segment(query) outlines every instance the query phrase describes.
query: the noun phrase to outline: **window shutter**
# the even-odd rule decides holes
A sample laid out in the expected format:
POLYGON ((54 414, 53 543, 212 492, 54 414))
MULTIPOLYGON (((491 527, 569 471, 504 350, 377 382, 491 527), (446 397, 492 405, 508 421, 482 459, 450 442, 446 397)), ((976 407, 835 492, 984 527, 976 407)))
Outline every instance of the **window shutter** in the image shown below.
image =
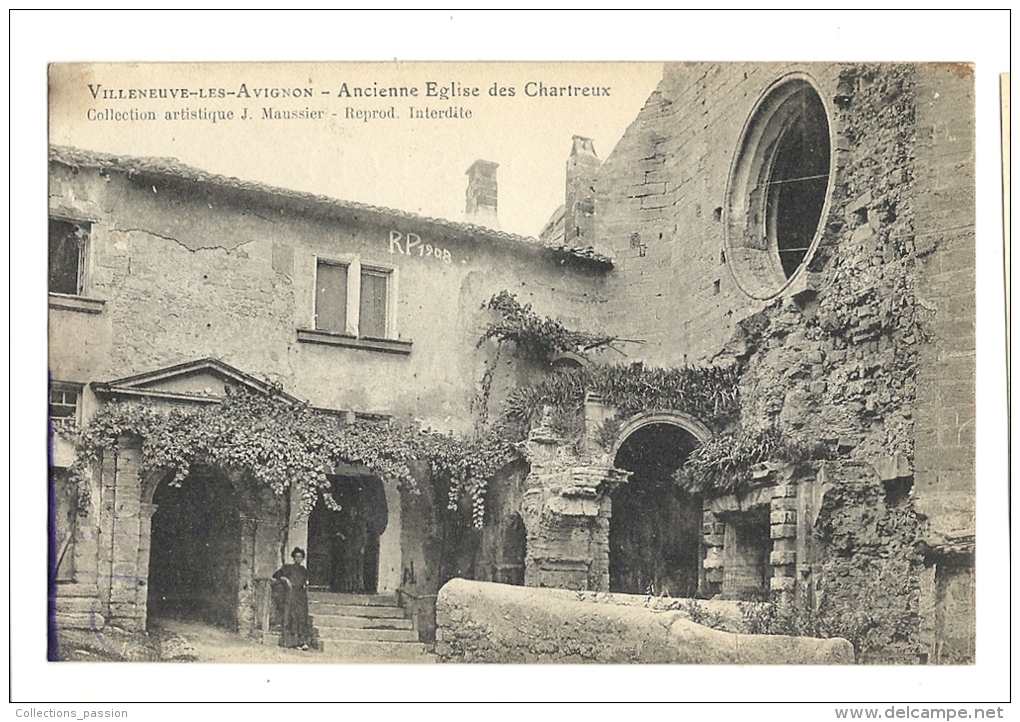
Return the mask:
POLYGON ((375 271, 363 270, 361 276, 360 321, 360 336, 375 338, 386 338, 386 319, 388 274, 375 271))
POLYGON ((319 262, 317 267, 316 284, 315 329, 336 333, 342 333, 346 332, 347 306, 347 266, 342 265, 319 262))

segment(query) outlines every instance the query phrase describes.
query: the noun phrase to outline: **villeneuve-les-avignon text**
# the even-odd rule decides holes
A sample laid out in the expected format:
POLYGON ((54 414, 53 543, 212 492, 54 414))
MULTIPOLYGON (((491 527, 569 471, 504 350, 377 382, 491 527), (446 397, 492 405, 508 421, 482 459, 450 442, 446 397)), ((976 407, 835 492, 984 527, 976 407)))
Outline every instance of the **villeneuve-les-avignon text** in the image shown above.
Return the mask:
MULTIPOLYGON (((91 83, 87 87, 94 100, 109 101, 180 100, 272 100, 330 98, 378 100, 399 99, 429 99, 440 102, 486 97, 497 98, 609 98, 613 89, 609 86, 553 84, 538 80, 529 80, 520 86, 503 84, 495 81, 485 87, 455 82, 428 81, 421 85, 387 86, 374 82, 369 85, 354 85, 343 82, 328 89, 313 87, 260 87, 242 83, 235 88, 219 87, 181 87, 113 88, 91 83)), ((337 113, 307 105, 300 108, 263 107, 257 111, 189 106, 158 111, 136 108, 89 108, 86 112, 88 121, 207 121, 211 122, 258 119, 263 120, 322 120, 328 116, 336 117, 337 113)), ((367 109, 349 106, 343 109, 342 118, 355 121, 394 120, 404 117, 416 120, 469 119, 473 116, 472 109, 457 105, 438 107, 408 105, 406 115, 393 106, 367 109)))

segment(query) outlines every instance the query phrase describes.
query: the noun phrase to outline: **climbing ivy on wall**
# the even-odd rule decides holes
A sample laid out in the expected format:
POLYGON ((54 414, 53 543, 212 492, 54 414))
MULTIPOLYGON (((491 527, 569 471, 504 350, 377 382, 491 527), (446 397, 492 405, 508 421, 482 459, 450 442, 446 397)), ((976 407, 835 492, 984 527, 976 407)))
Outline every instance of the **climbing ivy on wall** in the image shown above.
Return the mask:
POLYGON ((811 460, 833 458, 835 452, 823 444, 811 445, 787 438, 777 425, 759 429, 717 434, 692 451, 683 465, 674 473, 674 478, 681 487, 690 493, 733 493, 745 491, 754 486, 753 467, 768 462, 782 462, 793 463, 811 460))
MULTIPOLYGON (((493 432, 500 437, 517 442, 524 440, 543 417, 559 435, 568 440, 576 440, 585 434, 583 408, 586 395, 592 392, 617 411, 617 422, 641 412, 656 410, 670 410, 686 413, 717 429, 723 429, 738 416, 738 372, 733 368, 704 367, 646 368, 641 364, 603 364, 559 369, 537 383, 517 388, 505 401, 502 412, 493 425, 493 432)), ((511 292, 505 290, 491 297, 482 307, 496 312, 500 320, 489 324, 479 339, 478 346, 492 338, 500 344, 513 343, 517 357, 547 362, 557 353, 587 351, 608 346, 623 338, 569 329, 555 319, 539 316, 529 304, 522 305, 511 292)), ((616 424, 611 419, 601 431, 605 437, 615 436, 616 424)), ((487 374, 482 392, 486 397, 492 374, 487 374)))
POLYGON ((548 317, 542 317, 533 311, 531 304, 521 304, 514 295, 505 290, 490 298, 481 308, 497 312, 499 320, 488 325, 478 342, 479 346, 490 338, 502 342, 512 342, 516 344, 518 356, 534 360, 547 361, 558 353, 586 351, 611 344, 617 338, 610 336, 567 329, 561 322, 548 317))
POLYGON ((514 446, 490 435, 466 440, 385 420, 356 420, 350 424, 338 416, 290 400, 280 395, 237 391, 220 403, 201 407, 161 408, 148 403, 114 402, 105 406, 81 429, 62 428, 56 431, 73 436, 78 454, 72 474, 80 489, 79 499, 88 499, 89 471, 105 451, 115 449, 125 436, 141 443, 143 472, 162 471, 172 473, 171 484, 179 484, 195 464, 206 464, 241 473, 254 482, 281 495, 295 485, 302 489, 302 513, 307 514, 321 497, 330 505, 328 470, 339 464, 360 464, 381 477, 397 480, 401 488, 415 493, 419 486, 411 465, 418 461, 428 465, 431 478, 443 481, 452 509, 464 502, 470 505, 476 526, 481 524, 487 481, 520 456, 514 446))
POLYGON ((635 365, 595 365, 559 370, 539 383, 517 389, 508 397, 499 424, 502 432, 507 438, 522 439, 541 417, 545 407, 552 407, 552 427, 562 435, 569 437, 583 427, 583 408, 586 395, 592 392, 617 410, 617 419, 625 419, 641 412, 656 410, 671 410, 689 414, 715 429, 721 429, 736 419, 738 412, 738 375, 736 369, 711 367, 649 368, 635 365))

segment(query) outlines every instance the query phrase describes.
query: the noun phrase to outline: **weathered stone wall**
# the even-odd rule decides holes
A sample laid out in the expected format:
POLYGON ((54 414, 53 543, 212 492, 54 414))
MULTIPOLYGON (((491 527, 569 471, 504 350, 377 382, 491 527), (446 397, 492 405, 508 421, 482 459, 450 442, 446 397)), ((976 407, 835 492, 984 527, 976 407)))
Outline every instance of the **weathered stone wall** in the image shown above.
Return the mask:
POLYGON ((527 464, 522 462, 508 469, 490 484, 486 492, 484 526, 482 530, 474 576, 475 580, 520 585, 524 583, 526 543, 526 529, 521 514, 521 504, 523 497, 524 481, 528 471, 527 464))
POLYGON ((738 289, 723 259, 723 209, 729 172, 744 124, 762 91, 785 73, 806 70, 830 97, 835 91, 839 69, 833 65, 683 63, 667 65, 662 82, 603 165, 597 184, 596 233, 600 243, 615 252, 615 269, 606 279, 606 325, 609 332, 646 341, 630 351, 652 365, 677 365, 708 360, 728 341, 740 320, 763 306, 738 289))
POLYGON ((454 579, 440 590, 437 606, 438 625, 436 651, 442 662, 555 663, 598 663, 771 664, 779 660, 791 664, 850 664, 854 659, 852 646, 845 640, 733 634, 695 624, 679 611, 658 611, 629 604, 620 605, 582 601, 583 595, 560 590, 526 588, 454 579))
POLYGON ((917 106, 916 185, 926 190, 916 198, 916 216, 936 221, 919 229, 915 242, 918 258, 915 291, 919 304, 927 311, 930 340, 919 348, 914 466, 916 507, 927 523, 926 544, 936 552, 927 559, 934 566, 937 602, 924 623, 935 628, 928 642, 933 661, 955 663, 975 660, 975 591, 974 568, 975 504, 975 280, 973 74, 969 66, 935 64, 917 72, 917 106))
POLYGON ((902 489, 882 481, 871 465, 853 462, 827 463, 823 474, 821 503, 811 531, 817 541, 811 609, 819 626, 839 629, 842 635, 854 641, 860 650, 859 662, 914 664, 928 659, 921 629, 921 589, 922 560, 913 548, 920 534, 920 523, 911 499, 902 489))
MULTIPOLYGON (((660 85, 604 165, 599 177, 596 216, 598 238, 616 253, 616 265, 606 281, 606 331, 647 341, 638 353, 650 364, 706 362, 741 365, 741 425, 752 428, 778 424, 792 443, 822 447, 841 462, 827 468, 820 525, 830 525, 817 547, 793 536, 779 550, 802 580, 847 609, 869 604, 881 620, 871 634, 888 652, 887 661, 938 661, 935 626, 965 639, 972 615, 948 613, 965 609, 972 584, 964 579, 938 588, 953 588, 951 603, 935 603, 936 580, 910 545, 930 534, 932 547, 966 555, 973 542, 974 472, 973 81, 967 66, 899 65, 682 64, 669 66, 660 85), (825 105, 833 141, 833 177, 817 250, 796 283, 775 300, 755 301, 736 286, 724 244, 727 185, 746 119, 769 86, 794 71, 811 77, 825 105)), ((966 565, 946 562, 945 579, 966 572, 966 565)), ((938 551, 926 560, 937 567, 938 551)))

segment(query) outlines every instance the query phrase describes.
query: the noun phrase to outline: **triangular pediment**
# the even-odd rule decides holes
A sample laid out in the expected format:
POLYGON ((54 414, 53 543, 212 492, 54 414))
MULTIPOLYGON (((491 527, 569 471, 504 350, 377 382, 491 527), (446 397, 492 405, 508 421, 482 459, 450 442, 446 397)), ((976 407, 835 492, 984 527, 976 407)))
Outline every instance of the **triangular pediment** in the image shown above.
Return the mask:
MULTIPOLYGON (((95 391, 102 396, 163 399, 170 401, 201 403, 216 403, 223 400, 231 390, 242 389, 267 394, 274 390, 271 385, 216 359, 206 358, 127 377, 106 383, 93 384, 95 391)), ((296 400, 286 394, 282 395, 287 398, 296 400)))

